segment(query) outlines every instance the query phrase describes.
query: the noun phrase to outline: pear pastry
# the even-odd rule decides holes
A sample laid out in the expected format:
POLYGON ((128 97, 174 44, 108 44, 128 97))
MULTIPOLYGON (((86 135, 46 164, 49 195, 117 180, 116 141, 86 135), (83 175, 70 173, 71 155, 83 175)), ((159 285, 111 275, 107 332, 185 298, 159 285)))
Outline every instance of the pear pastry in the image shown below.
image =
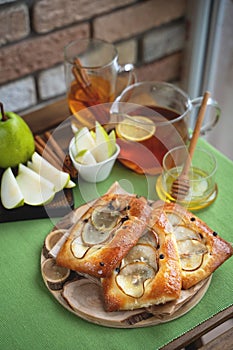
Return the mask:
POLYGON ((182 271, 182 289, 188 289, 209 276, 233 254, 233 249, 230 243, 227 242, 222 238, 205 223, 199 218, 176 203, 166 203, 160 208, 165 214, 173 227, 173 231, 176 241, 178 249, 182 271))
POLYGON ((117 194, 106 194, 98 199, 77 222, 72 228, 68 238, 61 248, 56 259, 57 264, 63 266, 81 273, 88 274, 95 277, 104 277, 110 274, 128 252, 137 242, 143 233, 151 214, 151 208, 144 197, 138 197, 129 195, 117 194))
POLYGON ((101 279, 103 294, 104 304, 106 311, 131 310, 152 305, 162 304, 179 298, 181 290, 181 270, 177 247, 171 226, 166 218, 165 214, 161 213, 158 218, 156 215, 152 217, 154 221, 153 226, 148 226, 144 233, 135 246, 131 248, 127 255, 123 258, 117 268, 113 271, 111 275, 105 278, 101 279))

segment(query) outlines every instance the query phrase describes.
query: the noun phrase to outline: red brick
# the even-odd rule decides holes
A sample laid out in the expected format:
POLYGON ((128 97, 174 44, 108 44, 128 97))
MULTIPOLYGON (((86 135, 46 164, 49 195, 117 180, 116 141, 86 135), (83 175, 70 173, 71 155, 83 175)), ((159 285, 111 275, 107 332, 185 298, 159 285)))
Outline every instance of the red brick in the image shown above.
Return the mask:
POLYGON ((42 0, 36 2, 33 11, 34 23, 34 27, 35 31, 39 33, 43 33, 48 32, 54 29, 80 21, 89 19, 95 16, 128 4, 134 3, 137 0, 100 0, 96 1, 90 0, 65 0, 42 0))
POLYGON ((177 79, 178 79, 179 81, 182 67, 182 58, 183 56, 181 52, 171 55, 166 57, 162 59, 149 64, 144 65, 140 67, 136 68, 136 73, 138 81, 153 81, 151 80, 160 81, 171 81, 177 79))
POLYGON ((21 39, 27 36, 30 32, 29 21, 28 8, 23 3, 22 5, 14 6, 0 10, 0 45, 1 45, 21 39))
POLYGON ((89 25, 86 23, 60 31, 58 31, 47 35, 29 39, 11 46, 2 48, 0 51, 0 84, 35 72, 38 70, 49 68, 58 63, 63 62, 63 48, 68 42, 76 38, 89 37, 89 25))
POLYGON ((101 38, 111 42, 137 35, 150 29, 184 16, 186 5, 186 0, 151 0, 149 1, 143 2, 115 12, 96 18, 93 23, 95 37, 101 38))

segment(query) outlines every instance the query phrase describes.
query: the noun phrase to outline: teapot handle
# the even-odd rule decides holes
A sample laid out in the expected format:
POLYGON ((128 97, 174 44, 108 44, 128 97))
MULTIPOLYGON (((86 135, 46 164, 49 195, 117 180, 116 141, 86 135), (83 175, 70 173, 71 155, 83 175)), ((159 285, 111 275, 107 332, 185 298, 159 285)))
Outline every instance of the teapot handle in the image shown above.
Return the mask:
MULTIPOLYGON (((210 106, 214 108, 215 110, 215 114, 211 113, 211 116, 208 112, 208 110, 207 110, 205 119, 201 128, 200 135, 204 136, 206 133, 213 129, 213 128, 217 123, 219 119, 221 114, 221 110, 219 105, 218 102, 209 97, 207 104, 207 106, 210 106)), ((191 101, 193 108, 193 109, 201 106, 202 100, 203 100, 203 96, 199 97, 198 97, 192 100, 191 101)))
POLYGON ((119 96, 124 89, 133 84, 137 82, 137 78, 136 76, 134 64, 128 63, 124 65, 118 65, 118 73, 116 91, 116 96, 119 96))

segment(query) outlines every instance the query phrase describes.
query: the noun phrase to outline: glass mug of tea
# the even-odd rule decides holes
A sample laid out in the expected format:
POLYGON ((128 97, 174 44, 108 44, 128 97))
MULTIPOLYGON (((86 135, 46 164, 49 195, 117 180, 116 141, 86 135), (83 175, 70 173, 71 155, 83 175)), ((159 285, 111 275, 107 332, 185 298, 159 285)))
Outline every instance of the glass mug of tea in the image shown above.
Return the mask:
MULTIPOLYGON (((119 157, 119 161, 129 168, 138 173, 154 175, 161 173, 162 169, 162 161, 165 154, 171 149, 178 146, 186 145, 190 139, 192 134, 191 123, 191 112, 201 105, 203 97, 199 97, 191 100, 188 95, 179 88, 172 84, 163 82, 157 82, 147 81, 133 84, 125 89, 115 100, 110 110, 111 118, 111 122, 115 125, 117 137, 117 141, 121 149, 119 157)), ((210 97, 207 104, 211 109, 207 108, 207 112, 215 112, 213 113, 207 113, 201 130, 201 135, 212 129, 217 122, 221 112, 218 103, 210 97)))
MULTIPOLYGON (((65 78, 67 89, 68 103, 70 111, 74 116, 73 121, 77 128, 86 126, 91 130, 95 125, 95 120, 99 121, 103 125, 107 125, 109 118, 109 105, 113 102, 117 95, 127 86, 135 82, 134 64, 119 65, 118 60, 118 54, 116 48, 113 44, 97 39, 80 39, 70 42, 64 49, 65 78), (92 112, 81 114, 79 111, 95 105, 101 105, 99 113, 94 116, 92 112), (119 92, 118 90, 121 85, 122 90, 119 92)), ((93 111, 99 111, 96 107, 93 111)))

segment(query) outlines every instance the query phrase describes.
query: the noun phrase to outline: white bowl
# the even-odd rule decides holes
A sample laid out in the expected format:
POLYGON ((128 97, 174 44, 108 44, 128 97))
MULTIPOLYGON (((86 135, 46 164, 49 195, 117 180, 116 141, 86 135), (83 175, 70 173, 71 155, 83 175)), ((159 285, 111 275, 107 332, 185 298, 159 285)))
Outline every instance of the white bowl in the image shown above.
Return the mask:
POLYGON ((114 164, 118 156, 120 151, 120 147, 116 143, 116 152, 109 158, 103 161, 93 165, 84 165, 75 161, 74 157, 75 157, 76 150, 75 145, 75 138, 73 137, 70 143, 69 148, 69 154, 71 159, 74 166, 78 171, 79 174, 85 181, 94 183, 104 181, 110 174, 114 164))

